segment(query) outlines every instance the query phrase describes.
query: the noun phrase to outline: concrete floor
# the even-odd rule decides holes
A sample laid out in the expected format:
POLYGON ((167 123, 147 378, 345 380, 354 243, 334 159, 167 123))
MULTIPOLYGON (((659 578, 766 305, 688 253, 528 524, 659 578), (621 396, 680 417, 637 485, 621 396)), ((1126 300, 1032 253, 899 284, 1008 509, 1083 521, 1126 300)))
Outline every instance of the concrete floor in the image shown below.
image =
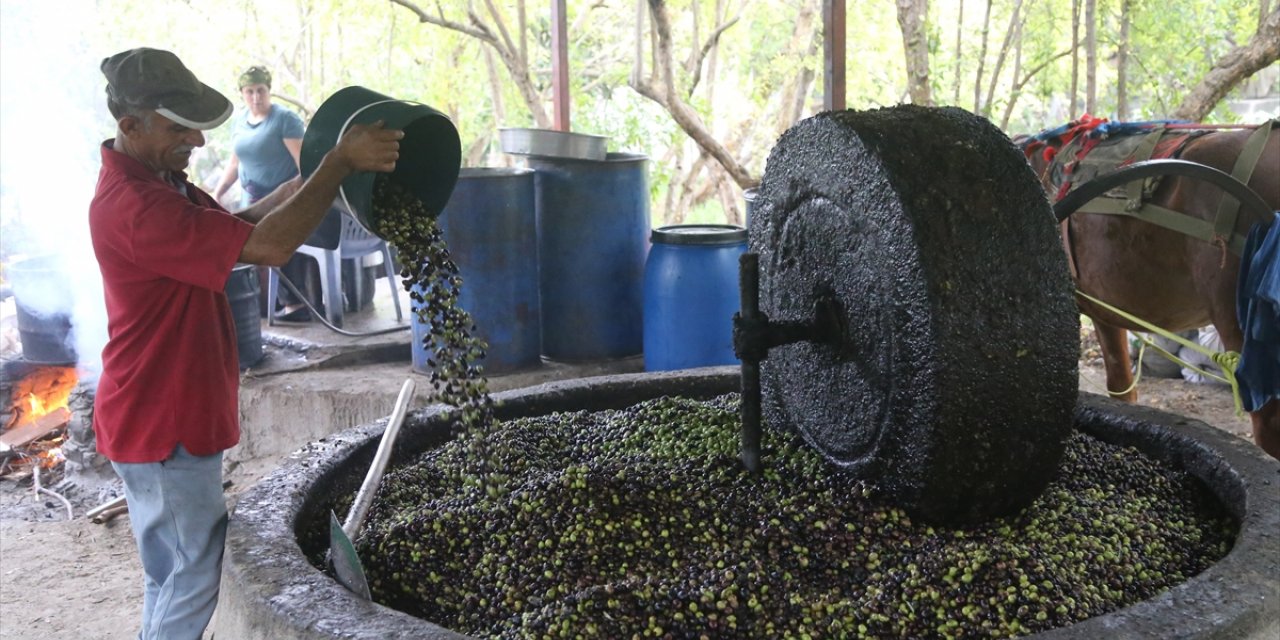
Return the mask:
MULTIPOLYGON (((240 444, 225 454, 229 469, 242 465, 258 467, 254 471, 266 471, 287 454, 314 440, 353 426, 364 424, 389 415, 405 378, 413 377, 418 383, 413 407, 428 404, 431 390, 429 378, 412 370, 412 333, 409 327, 409 296, 402 290, 397 291, 405 319, 397 323, 389 284, 384 277, 377 282, 372 304, 360 311, 345 313, 343 331, 355 333, 391 331, 368 336, 343 335, 316 320, 306 323, 277 323, 274 327, 262 320, 264 359, 242 374, 240 400, 242 435, 240 444)), ((528 370, 489 377, 489 389, 494 392, 534 385, 554 380, 643 371, 643 358, 638 355, 626 358, 573 364, 546 361, 528 370)))

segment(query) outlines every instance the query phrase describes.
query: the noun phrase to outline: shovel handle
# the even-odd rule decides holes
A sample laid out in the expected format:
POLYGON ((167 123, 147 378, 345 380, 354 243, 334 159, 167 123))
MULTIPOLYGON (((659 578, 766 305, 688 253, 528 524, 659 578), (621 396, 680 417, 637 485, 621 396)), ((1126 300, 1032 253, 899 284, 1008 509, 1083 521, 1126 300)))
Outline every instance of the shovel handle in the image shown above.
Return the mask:
POLYGON ((410 378, 405 381, 401 389, 387 427, 383 435, 371 466, 354 500, 342 529, 349 539, 354 541, 362 526, 365 517, 370 507, 388 463, 395 440, 406 415, 409 403, 415 391, 415 381, 410 378))

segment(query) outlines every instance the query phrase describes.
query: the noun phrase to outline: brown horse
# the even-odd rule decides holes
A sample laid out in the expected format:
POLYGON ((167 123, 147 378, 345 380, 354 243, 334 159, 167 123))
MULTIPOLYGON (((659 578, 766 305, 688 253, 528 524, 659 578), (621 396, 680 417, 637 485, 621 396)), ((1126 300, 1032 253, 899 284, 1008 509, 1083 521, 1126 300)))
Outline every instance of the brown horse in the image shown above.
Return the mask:
MULTIPOLYGON (((1227 350, 1240 351, 1244 337, 1236 315, 1236 296, 1240 257, 1229 252, 1224 243, 1210 243, 1130 217, 1076 212, 1063 223, 1063 235, 1078 290, 1169 331, 1181 331, 1214 324, 1227 350)), ((1125 331, 1141 328, 1077 296, 1081 312, 1093 319, 1103 356, 1108 390, 1114 396, 1127 401, 1137 400, 1125 331)), ((1148 202, 1213 223, 1224 191, 1212 184, 1195 178, 1165 176, 1148 202)), ((1230 174, 1252 129, 1213 131, 1191 141, 1181 152, 1181 159, 1209 166, 1230 174)), ((1280 130, 1270 134, 1248 185, 1273 210, 1280 210, 1280 130)), ((1251 415, 1254 442, 1270 455, 1280 460, 1280 400, 1272 400, 1251 415)), ((1270 222, 1242 207, 1234 230, 1246 235, 1253 224, 1270 222)), ((1030 153, 1031 164, 1048 188, 1047 164, 1039 153, 1030 153)))

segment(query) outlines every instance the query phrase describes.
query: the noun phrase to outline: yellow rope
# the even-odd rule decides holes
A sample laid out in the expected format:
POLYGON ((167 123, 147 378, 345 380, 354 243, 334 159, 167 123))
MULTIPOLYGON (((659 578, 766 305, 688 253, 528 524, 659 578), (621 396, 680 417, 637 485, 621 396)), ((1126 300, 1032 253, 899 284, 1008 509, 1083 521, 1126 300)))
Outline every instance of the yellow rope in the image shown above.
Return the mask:
MULTIPOLYGON (((1144 328, 1149 332, 1157 334, 1204 355, 1220 367, 1223 375, 1219 376, 1189 363, 1155 344, 1153 340, 1145 336, 1139 336, 1143 347, 1150 345, 1160 351, 1168 358, 1187 368, 1191 369, 1203 375, 1226 383, 1231 387, 1237 417, 1244 415, 1243 406, 1238 383, 1234 374, 1239 362, 1240 355, 1233 351, 1214 352, 1201 345, 1158 327, 1080 291, 1076 289, 1076 294, 1119 316, 1144 328)), ((1132 385, 1124 391, 1107 393, 1116 396, 1127 394, 1136 387, 1141 371, 1142 348, 1140 348, 1137 372, 1132 385)))

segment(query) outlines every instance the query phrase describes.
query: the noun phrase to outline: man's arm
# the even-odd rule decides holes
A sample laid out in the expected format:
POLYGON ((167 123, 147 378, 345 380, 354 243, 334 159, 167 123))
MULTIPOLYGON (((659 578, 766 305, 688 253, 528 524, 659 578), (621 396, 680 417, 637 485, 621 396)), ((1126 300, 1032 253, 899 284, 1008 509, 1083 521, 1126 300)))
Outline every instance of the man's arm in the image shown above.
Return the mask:
POLYGON ((234 216, 255 224, 259 222, 275 209, 283 205, 299 190, 303 183, 301 176, 296 177, 283 183, 274 191, 246 208, 232 214, 234 216))
POLYGON ((381 120, 371 125, 353 125, 324 157, 314 173, 290 196, 260 218, 241 251, 239 261, 243 263, 274 266, 282 266, 322 221, 337 194, 342 180, 355 171, 393 171, 398 157, 399 140, 403 137, 403 131, 384 128, 381 120))

